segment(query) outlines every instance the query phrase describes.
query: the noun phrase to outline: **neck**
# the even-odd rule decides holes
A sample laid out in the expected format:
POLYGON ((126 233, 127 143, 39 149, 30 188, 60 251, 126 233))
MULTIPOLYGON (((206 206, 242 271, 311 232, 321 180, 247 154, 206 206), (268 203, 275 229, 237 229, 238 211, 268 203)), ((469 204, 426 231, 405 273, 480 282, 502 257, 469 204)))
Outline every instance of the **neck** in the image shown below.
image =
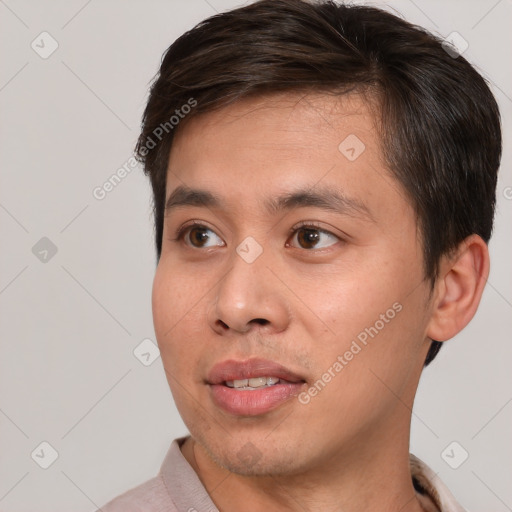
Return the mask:
POLYGON ((423 511, 413 487, 409 465, 408 438, 402 431, 382 442, 382 436, 367 436, 364 443, 354 443, 349 452, 332 454, 329 460, 323 460, 320 467, 313 465, 306 471, 291 475, 244 476, 233 473, 217 465, 207 454, 204 449, 190 437, 182 447, 183 454, 196 472, 219 510, 223 512, 233 512, 241 510, 248 512, 266 512, 271 509, 286 512, 306 512, 350 510, 418 512, 423 511), (379 445, 378 451, 372 448, 379 445))

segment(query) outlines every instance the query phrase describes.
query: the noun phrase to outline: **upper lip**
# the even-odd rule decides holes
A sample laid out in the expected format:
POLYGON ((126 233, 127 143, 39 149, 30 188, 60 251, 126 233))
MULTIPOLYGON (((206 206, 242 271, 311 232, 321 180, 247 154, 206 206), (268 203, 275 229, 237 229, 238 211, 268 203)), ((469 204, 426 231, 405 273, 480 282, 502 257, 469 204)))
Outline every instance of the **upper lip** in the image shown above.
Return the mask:
POLYGON ((272 376, 292 383, 305 382, 304 378, 281 365, 272 361, 262 359, 254 358, 244 361, 228 360, 215 364, 208 374, 207 381, 210 384, 220 384, 229 381, 259 377, 268 377, 272 376))

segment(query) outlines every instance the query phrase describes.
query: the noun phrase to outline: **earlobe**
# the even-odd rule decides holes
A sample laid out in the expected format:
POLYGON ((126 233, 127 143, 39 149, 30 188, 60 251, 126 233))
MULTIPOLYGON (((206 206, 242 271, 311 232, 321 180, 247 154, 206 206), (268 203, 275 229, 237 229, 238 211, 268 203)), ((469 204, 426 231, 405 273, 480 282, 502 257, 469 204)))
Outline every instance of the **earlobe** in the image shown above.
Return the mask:
POLYGON ((473 317, 478 307, 489 273, 489 254, 487 245, 479 235, 471 235, 462 242, 454 253, 441 259, 439 275, 436 281, 434 299, 432 306, 432 315, 426 333, 429 338, 438 341, 445 341, 453 337, 465 327, 473 317))

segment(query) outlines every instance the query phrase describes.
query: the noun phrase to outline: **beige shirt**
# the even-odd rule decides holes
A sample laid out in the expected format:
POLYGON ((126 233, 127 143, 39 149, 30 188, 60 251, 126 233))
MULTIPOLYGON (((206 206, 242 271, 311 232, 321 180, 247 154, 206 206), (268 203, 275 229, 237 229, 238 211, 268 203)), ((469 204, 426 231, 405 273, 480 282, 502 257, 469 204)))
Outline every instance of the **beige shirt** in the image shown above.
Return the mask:
MULTIPOLYGON (((117 497, 96 512, 219 512, 194 470, 182 454, 180 448, 186 437, 173 441, 157 476, 117 497)), ((413 455, 410 456, 411 473, 419 500, 426 512, 465 512, 446 487, 429 467, 413 455)))

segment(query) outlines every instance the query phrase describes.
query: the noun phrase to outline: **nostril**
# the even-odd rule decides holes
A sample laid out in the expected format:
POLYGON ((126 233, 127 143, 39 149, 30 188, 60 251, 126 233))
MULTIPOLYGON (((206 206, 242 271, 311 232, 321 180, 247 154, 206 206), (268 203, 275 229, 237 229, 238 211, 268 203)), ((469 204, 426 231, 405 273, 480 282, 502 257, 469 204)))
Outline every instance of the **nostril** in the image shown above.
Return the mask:
POLYGON ((229 326, 221 320, 218 320, 217 323, 221 325, 220 326, 224 328, 225 329, 229 329, 229 326))
POLYGON ((269 323, 269 321, 265 319, 259 318, 257 318, 253 320, 252 321, 261 325, 265 325, 269 323))
MULTIPOLYGON (((242 332, 246 332, 250 327, 250 323, 251 324, 255 323, 261 325, 266 325, 270 323, 270 321, 262 318, 258 318, 251 320, 248 325, 244 326, 247 328, 242 332)), ((224 330, 228 330, 232 328, 227 324, 223 321, 219 319, 217 319, 216 324, 222 328, 224 330)))

